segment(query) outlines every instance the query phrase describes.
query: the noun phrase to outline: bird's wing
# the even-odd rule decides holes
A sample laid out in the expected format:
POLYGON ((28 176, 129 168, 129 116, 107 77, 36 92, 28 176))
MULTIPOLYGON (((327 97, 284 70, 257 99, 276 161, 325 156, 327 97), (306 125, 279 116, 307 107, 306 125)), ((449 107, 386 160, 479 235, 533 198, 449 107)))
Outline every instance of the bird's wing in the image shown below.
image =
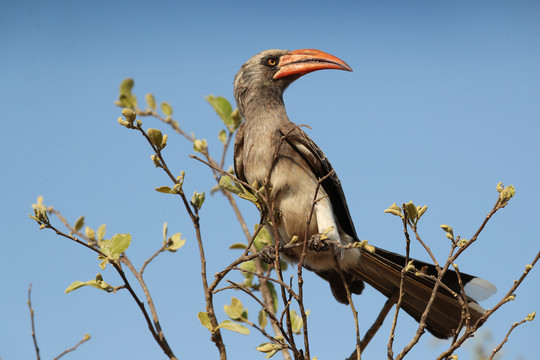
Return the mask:
POLYGON ((238 127, 235 138, 234 145, 234 165, 236 176, 239 179, 243 181, 247 181, 244 173, 243 160, 243 148, 244 142, 245 122, 238 127))
POLYGON ((289 144, 293 150, 299 154, 310 168, 315 177, 319 179, 323 178, 329 174, 321 184, 329 198, 336 218, 342 230, 350 236, 356 241, 358 240, 353 221, 352 221, 340 180, 326 156, 310 137, 297 125, 291 122, 287 122, 282 125, 281 132, 285 142, 289 144))

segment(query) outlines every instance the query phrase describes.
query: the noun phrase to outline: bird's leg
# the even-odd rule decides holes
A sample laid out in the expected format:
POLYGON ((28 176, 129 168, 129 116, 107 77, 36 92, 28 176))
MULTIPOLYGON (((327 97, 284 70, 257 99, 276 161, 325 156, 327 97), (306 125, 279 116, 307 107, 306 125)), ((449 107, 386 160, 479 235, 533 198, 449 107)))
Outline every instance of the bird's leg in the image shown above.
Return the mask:
POLYGON ((273 264, 275 260, 275 246, 273 245, 268 245, 263 248, 258 252, 258 256, 260 260, 267 264, 273 264))

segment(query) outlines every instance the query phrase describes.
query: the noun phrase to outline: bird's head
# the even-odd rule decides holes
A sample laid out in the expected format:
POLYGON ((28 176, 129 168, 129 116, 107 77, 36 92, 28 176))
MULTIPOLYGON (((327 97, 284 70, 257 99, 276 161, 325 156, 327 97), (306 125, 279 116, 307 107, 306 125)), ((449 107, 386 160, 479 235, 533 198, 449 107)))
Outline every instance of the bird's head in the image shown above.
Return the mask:
POLYGON ((324 69, 335 69, 353 71, 343 60, 319 50, 311 49, 291 50, 265 50, 254 56, 245 63, 235 77, 234 86, 234 93, 237 104, 241 113, 245 115, 245 108, 254 102, 265 101, 283 103, 282 96, 287 86, 300 77, 311 72, 324 69))

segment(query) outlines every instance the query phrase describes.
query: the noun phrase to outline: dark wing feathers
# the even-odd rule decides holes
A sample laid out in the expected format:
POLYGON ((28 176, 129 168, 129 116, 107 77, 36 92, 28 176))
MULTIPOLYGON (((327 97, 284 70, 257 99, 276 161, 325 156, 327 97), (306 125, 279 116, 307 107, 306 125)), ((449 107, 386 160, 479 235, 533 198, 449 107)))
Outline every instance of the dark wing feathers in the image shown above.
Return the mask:
POLYGON ((281 131, 285 141, 303 158, 317 178, 321 179, 332 172, 333 173, 322 182, 322 186, 328 195, 330 200, 337 220, 342 230, 350 236, 356 241, 358 240, 354 224, 351 218, 345 196, 339 179, 331 164, 323 152, 308 135, 295 124, 289 122, 283 124, 281 131))

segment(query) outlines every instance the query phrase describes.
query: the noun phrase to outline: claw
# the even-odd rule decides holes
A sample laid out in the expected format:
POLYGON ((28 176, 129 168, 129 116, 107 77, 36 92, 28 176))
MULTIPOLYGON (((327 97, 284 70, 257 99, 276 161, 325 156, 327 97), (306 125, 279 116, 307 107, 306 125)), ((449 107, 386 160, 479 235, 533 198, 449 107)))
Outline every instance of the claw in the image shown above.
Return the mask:
POLYGON ((275 247, 273 246, 265 246, 264 248, 259 251, 258 255, 261 260, 267 264, 272 264, 275 260, 275 247))
POLYGON ((307 245, 309 249, 317 252, 328 251, 330 248, 330 244, 324 240, 328 240, 328 237, 324 234, 315 234, 308 240, 308 244, 307 245))

